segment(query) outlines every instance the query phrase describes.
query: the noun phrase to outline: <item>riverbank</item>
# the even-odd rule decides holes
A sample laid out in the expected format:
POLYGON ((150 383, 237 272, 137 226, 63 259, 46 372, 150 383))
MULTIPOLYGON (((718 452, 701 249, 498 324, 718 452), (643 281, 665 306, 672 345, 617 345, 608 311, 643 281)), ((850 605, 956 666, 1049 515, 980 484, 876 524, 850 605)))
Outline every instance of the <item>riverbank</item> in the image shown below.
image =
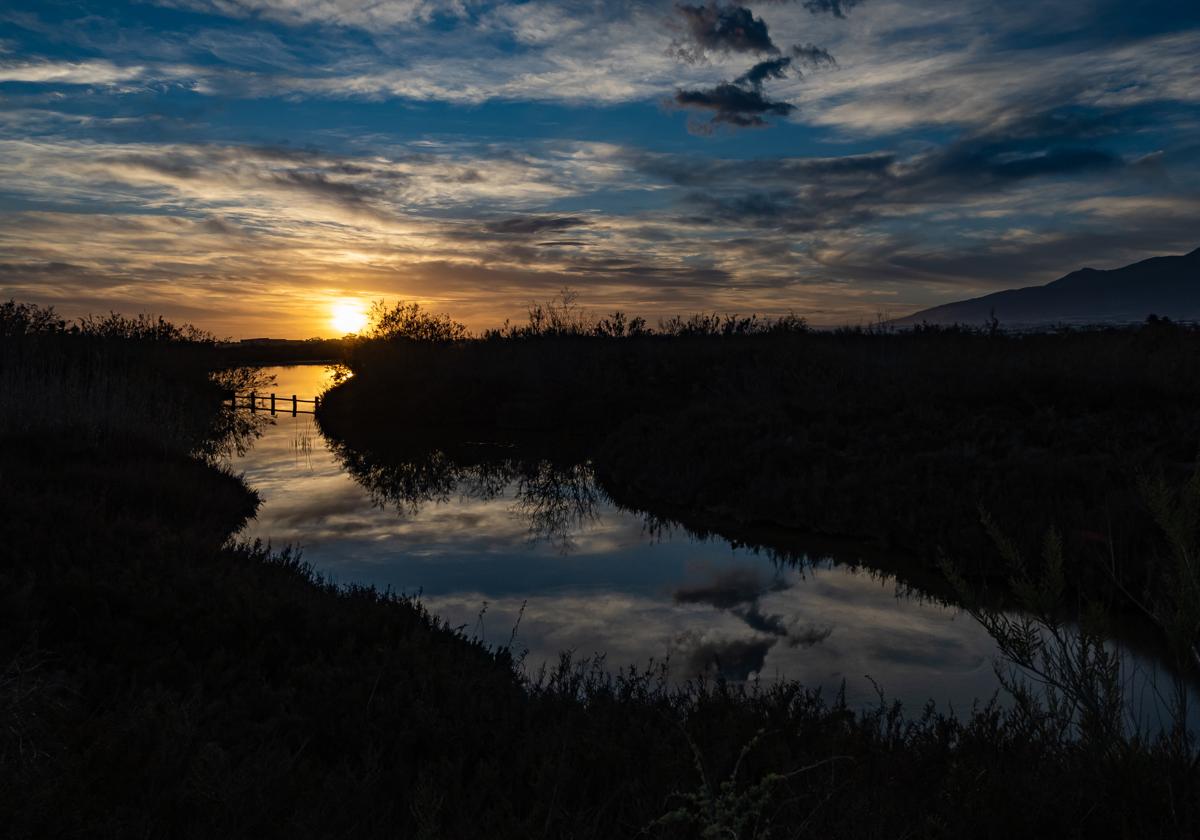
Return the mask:
MULTIPOLYGON (((252 490, 205 458, 232 426, 203 367, 186 362, 195 349, 126 344, 93 366, 95 344, 63 339, 58 364, 46 364, 37 377, 3 376, 53 391, 115 395, 108 410, 70 413, 34 432, 9 422, 0 438, 0 492, 7 513, 0 525, 0 645, 0 804, 10 836, 177 837, 467 837, 484 830, 500 837, 740 836, 889 837, 898 836, 1184 836, 1195 828, 1196 779, 1169 740, 1068 739, 1035 717, 989 705, 955 717, 881 705, 863 713, 789 683, 760 688, 712 682, 671 689, 653 672, 612 674, 597 663, 569 661, 542 677, 523 673, 506 649, 487 649, 436 621, 415 601, 362 588, 330 587, 293 555, 227 542, 256 505, 252 490), (153 384, 162 398, 133 412, 160 411, 154 421, 126 427, 117 407, 153 384)), ((7 388, 1 413, 33 399, 7 388)), ((8 343, 0 365, 34 356, 8 343)))

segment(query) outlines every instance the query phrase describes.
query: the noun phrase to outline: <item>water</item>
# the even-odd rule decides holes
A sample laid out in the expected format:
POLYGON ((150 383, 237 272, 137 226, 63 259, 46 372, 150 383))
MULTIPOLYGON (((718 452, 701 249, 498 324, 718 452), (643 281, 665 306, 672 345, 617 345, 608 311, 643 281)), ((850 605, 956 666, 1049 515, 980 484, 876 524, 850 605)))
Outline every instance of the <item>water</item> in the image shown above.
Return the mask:
MULTIPOLYGON (((968 614, 952 606, 902 592, 893 578, 843 565, 852 555, 833 560, 817 553, 799 567, 716 538, 699 539, 680 529, 648 528, 645 515, 619 509, 589 483, 585 469, 574 475, 569 492, 587 497, 567 515, 530 497, 529 483, 503 476, 485 493, 460 482, 432 494, 442 499, 410 506, 357 482, 320 434, 310 416, 281 414, 247 453, 232 462, 263 498, 263 506, 241 536, 302 547, 305 559, 331 580, 418 594, 431 611, 485 641, 527 650, 527 666, 535 668, 569 650, 578 656, 603 654, 612 668, 668 660, 671 676, 683 679, 702 671, 734 678, 791 678, 833 694, 843 685, 852 706, 878 702, 877 688, 912 709, 932 700, 942 709, 968 709, 976 699, 988 700, 999 687, 993 667, 998 651, 985 630, 968 614)), ((330 371, 321 365, 268 368, 276 378, 275 393, 311 396, 328 388, 330 371)))

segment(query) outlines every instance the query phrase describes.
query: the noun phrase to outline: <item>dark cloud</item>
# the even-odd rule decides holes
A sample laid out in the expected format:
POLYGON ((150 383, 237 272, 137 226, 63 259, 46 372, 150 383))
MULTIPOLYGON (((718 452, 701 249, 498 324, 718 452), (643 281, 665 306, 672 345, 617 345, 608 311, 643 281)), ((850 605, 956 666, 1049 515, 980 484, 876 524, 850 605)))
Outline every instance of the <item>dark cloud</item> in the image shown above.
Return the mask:
POLYGON ((781 579, 764 580, 757 569, 746 567, 738 567, 722 571, 708 582, 679 588, 674 594, 675 603, 703 603, 722 609, 727 609, 755 602, 761 595, 771 591, 780 591, 787 586, 781 579))
MULTIPOLYGON (((689 130, 706 135, 722 124, 737 127, 761 127, 767 125, 765 115, 785 116, 796 109, 791 103, 769 99, 763 92, 763 85, 768 79, 785 79, 790 71, 799 77, 801 66, 815 67, 837 63, 828 51, 812 44, 797 44, 792 47, 792 54, 759 62, 732 82, 722 82, 711 88, 676 91, 675 101, 679 106, 713 111, 713 116, 708 123, 689 123, 689 130)), ((770 37, 766 23, 745 7, 719 4, 711 1, 705 5, 676 4, 676 8, 684 20, 688 37, 687 42, 673 44, 673 52, 682 60, 693 62, 701 60, 710 52, 728 52, 776 54, 780 52, 770 37)))
POLYGON ((628 150, 623 157, 627 164, 638 173, 668 181, 677 186, 699 188, 741 186, 748 184, 779 185, 796 184, 810 179, 827 180, 861 179, 865 175, 876 175, 886 170, 896 162, 894 153, 883 152, 828 158, 778 158, 750 161, 628 150))
POLYGON ((787 641, 788 647, 811 647, 824 641, 829 638, 833 630, 832 626, 819 627, 815 625, 809 625, 802 628, 794 628, 789 631, 787 641))
MULTIPOLYGON (((808 626, 796 630, 795 621, 789 622, 780 614, 764 612, 760 600, 766 593, 783 591, 789 587, 785 580, 777 577, 766 580, 754 568, 735 568, 723 571, 708 582, 680 588, 674 594, 675 603, 700 603, 726 610, 743 621, 750 629, 762 634, 786 639, 789 647, 808 647, 823 641, 832 633, 832 627, 820 628, 808 626)), ((749 648, 737 647, 732 651, 725 649, 717 650, 712 643, 697 646, 689 660, 691 667, 704 671, 710 667, 712 658, 724 654, 720 669, 722 674, 731 656, 736 662, 735 670, 745 663, 741 657, 749 653, 749 648)), ((762 666, 759 658, 758 666, 748 669, 754 672, 762 666)), ((771 645, 767 644, 762 650, 762 655, 771 645)))
POLYGON ((786 77, 786 72, 791 63, 791 59, 786 57, 764 61, 755 65, 744 74, 736 79, 734 85, 748 86, 754 89, 760 89, 764 81, 769 78, 782 79, 786 77))
POLYGON ((965 137, 896 166, 881 185, 883 192, 879 197, 898 201, 954 199, 966 193, 995 192, 1019 181, 1115 170, 1126 165, 1122 157, 1104 149, 1088 146, 1062 144, 1054 137, 1014 137, 1006 133, 965 137))
POLYGON ((829 14, 838 18, 845 18, 848 11, 861 4, 862 0, 804 0, 803 7, 813 14, 829 14))
POLYGON ((557 232, 588 225, 589 221, 585 217, 575 216, 527 216, 515 217, 485 224, 487 231, 494 233, 514 235, 534 235, 557 232))
POLYGON ((764 115, 786 116, 796 108, 790 103, 767 99, 760 89, 749 88, 727 82, 723 82, 712 88, 695 90, 680 90, 676 92, 675 102, 682 107, 713 111, 712 125, 725 124, 737 127, 759 127, 767 125, 764 115))
MULTIPOLYGON (((992 131, 969 134, 905 157, 886 151, 840 158, 787 158, 744 160, 717 160, 647 153, 632 155, 629 164, 641 173, 691 189, 679 199, 680 221, 691 225, 742 226, 796 233, 853 228, 894 212, 894 208, 957 204, 968 198, 999 196, 1031 181, 1092 177, 1111 180, 1112 185, 1161 176, 1162 164, 1156 157, 1127 158, 1108 148, 1099 119, 1034 113, 992 131)), ((774 60, 760 71, 747 73, 743 80, 767 78, 779 68, 774 60)))
POLYGON ((714 2, 698 6, 679 4, 675 7, 683 19, 689 42, 674 45, 674 53, 684 61, 700 61, 708 52, 779 53, 778 49, 770 38, 767 25, 761 18, 756 18, 749 9, 734 5, 722 5, 714 2))
POLYGON ((836 58, 825 49, 809 43, 792 45, 791 52, 797 64, 803 65, 815 68, 822 66, 837 66, 836 58))
POLYGON ((721 196, 700 192, 689 194, 684 200, 701 208, 701 214, 719 219, 755 219, 772 221, 793 214, 796 209, 796 197, 792 190, 783 189, 771 191, 743 193, 731 196, 721 196))
POLYGON ((444 259, 426 260, 406 271, 405 278, 415 288, 431 292, 443 288, 453 288, 482 295, 494 294, 496 287, 525 288, 530 296, 540 299, 552 296, 566 286, 577 288, 585 281, 589 290, 598 290, 610 285, 626 292, 633 281, 659 295, 673 295, 681 298, 695 293, 699 301, 701 295, 729 287, 734 281, 732 274, 723 268, 692 264, 670 265, 651 259, 617 259, 567 251, 555 255, 564 257, 562 266, 551 269, 541 268, 537 263, 538 251, 529 248, 526 253, 527 268, 520 260, 498 261, 494 264, 480 265, 474 262, 444 259))
POLYGON ((796 620, 789 622, 781 615, 764 613, 759 603, 755 602, 745 609, 732 611, 752 629, 761 633, 784 638, 788 647, 812 647, 825 641, 833 633, 833 627, 829 625, 821 626, 810 624, 799 626, 796 620))
POLYGON ((759 603, 755 602, 743 610, 735 611, 736 615, 744 620, 751 629, 771 635, 782 636, 788 636, 788 625, 780 614, 767 614, 763 612, 759 603))
POLYGON ((311 198, 317 198, 353 211, 381 218, 391 218, 382 203, 397 181, 405 179, 406 175, 364 166, 354 161, 323 157, 315 151, 264 146, 200 146, 184 152, 154 151, 115 154, 104 158, 104 162, 143 171, 179 181, 202 182, 234 182, 241 186, 250 179, 260 188, 300 193, 311 198))
MULTIPOLYGON (((790 72, 799 77, 799 65, 816 67, 822 64, 835 64, 834 59, 827 51, 810 44, 793 46, 794 57, 784 56, 759 62, 731 82, 722 82, 712 88, 676 91, 675 103, 686 108, 695 108, 713 111, 714 115, 708 124, 691 125, 692 130, 708 134, 719 124, 741 127, 761 127, 767 124, 764 115, 785 116, 795 110, 795 106, 787 102, 771 100, 763 93, 763 85, 769 79, 785 79, 790 72)), ((699 9, 708 7, 684 7, 679 9, 699 9)), ((772 44, 769 52, 778 52, 772 44)))
POLYGON ((766 654, 778 643, 778 638, 764 638, 721 640, 702 639, 695 632, 681 635, 675 645, 687 651, 685 665, 687 677, 702 676, 720 676, 730 680, 743 681, 749 679, 750 675, 760 673, 764 667, 766 654))
POLYGON ((299 191, 314 196, 319 196, 343 205, 357 207, 382 196, 380 189, 351 182, 332 180, 322 172, 294 171, 270 172, 263 175, 263 182, 271 185, 299 191))
POLYGON ((878 210, 862 191, 840 192, 815 185, 794 190, 753 191, 724 194, 698 192, 687 195, 682 201, 693 211, 682 218, 692 224, 719 226, 737 225, 795 233, 807 233, 827 229, 844 229, 866 224, 877 217, 878 210))
POLYGON ((1102 150, 1081 148, 1069 149, 1052 149, 1045 153, 1005 160, 996 160, 991 169, 993 174, 1001 178, 1027 178, 1045 175, 1059 175, 1116 168, 1123 163, 1122 157, 1102 150))
MULTIPOLYGON (((801 5, 813 15, 828 14, 834 17, 844 19, 850 10, 862 4, 863 0, 801 0, 801 5)), ((796 0, 761 0, 773 5, 789 5, 796 0)))

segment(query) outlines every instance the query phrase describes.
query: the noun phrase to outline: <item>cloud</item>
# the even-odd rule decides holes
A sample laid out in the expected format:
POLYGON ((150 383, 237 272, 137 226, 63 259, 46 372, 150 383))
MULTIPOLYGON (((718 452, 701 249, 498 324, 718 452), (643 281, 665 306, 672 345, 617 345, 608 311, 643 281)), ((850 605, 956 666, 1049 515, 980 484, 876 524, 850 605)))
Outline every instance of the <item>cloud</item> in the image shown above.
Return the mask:
POLYGON ((830 14, 838 18, 845 18, 848 11, 860 4, 864 0, 804 0, 803 7, 813 14, 830 14))
POLYGON ((832 635, 833 627, 829 625, 821 627, 814 625, 809 625, 799 628, 792 628, 789 632, 787 643, 789 647, 800 647, 807 648, 812 647, 823 642, 832 635))
POLYGON ((56 83, 61 84, 104 85, 141 78, 144 72, 142 67, 123 67, 106 60, 94 60, 73 62, 53 61, 27 62, 0 62, 0 82, 18 82, 47 84, 56 83))
POLYGON ((159 5, 226 17, 264 19, 295 26, 313 23, 358 27, 375 30, 406 26, 427 21, 438 15, 456 16, 465 12, 465 3, 458 0, 393 0, 365 3, 360 0, 153 0, 159 5))
POLYGON ((760 89, 764 81, 769 78, 776 79, 782 79, 786 77, 786 72, 791 63, 791 59, 786 56, 781 58, 760 62, 734 81, 735 85, 746 86, 756 89, 760 89))
MULTIPOLYGON (((681 587, 674 592, 675 604, 706 604, 728 612, 740 619, 752 630, 765 635, 786 638, 789 647, 810 647, 823 641, 832 633, 832 627, 801 626, 795 621, 789 622, 782 615, 764 612, 761 602, 763 596, 784 591, 789 588, 789 583, 780 577, 764 579, 756 568, 739 567, 721 571, 708 582, 681 587)), ((731 661, 734 671, 743 671, 746 657, 753 659, 761 647, 764 656, 770 645, 763 648, 760 642, 747 647, 737 646, 732 650, 710 644, 700 644, 692 652, 689 659, 690 667, 703 671, 716 659, 720 660, 722 674, 731 661)))
POLYGON ((567 230, 589 224, 587 219, 579 216, 526 216, 506 219, 485 224, 485 228, 493 233, 519 235, 536 235, 567 230))
POLYGON ((716 228, 740 225, 797 233, 861 227, 875 221, 964 203, 1003 202, 1020 193, 1027 182, 1064 182, 1087 177, 1099 182, 1157 177, 1158 159, 1128 158, 1106 147, 1092 120, 1056 120, 1050 115, 1038 115, 995 132, 971 134, 906 155, 885 151, 835 158, 778 158, 747 161, 725 161, 648 153, 634 157, 629 164, 649 175, 689 189, 679 199, 687 222, 716 228))
MULTIPOLYGON (((828 14, 836 18, 844 19, 849 11, 855 7, 861 5, 864 0, 801 0, 800 5, 809 12, 814 15, 828 14)), ((789 5, 796 0, 765 0, 763 1, 773 5, 789 5)))
POLYGON ((777 643, 778 638, 724 639, 710 639, 691 629, 675 639, 675 646, 686 652, 685 669, 687 678, 706 675, 717 675, 729 680, 742 681, 748 680, 751 676, 762 672, 767 654, 777 643))
POLYGON ((994 131, 967 135, 893 166, 883 187, 893 200, 909 201, 917 198, 946 200, 969 193, 1002 189, 1011 184, 1032 179, 1116 171, 1127 165, 1127 161, 1117 153, 1092 144, 1090 123, 1081 121, 1058 123, 1048 114, 1034 115, 1020 123, 994 131))
POLYGON ((715 52, 736 53, 779 53, 778 49, 770 38, 767 25, 761 18, 755 18, 751 10, 740 6, 719 4, 713 0, 704 5, 698 6, 677 3, 675 8, 683 19, 689 42, 674 45, 673 53, 683 60, 693 62, 703 60, 706 54, 715 52))
POLYGON ((740 610, 735 610, 734 613, 744 620, 750 628, 759 632, 779 636, 786 636, 788 632, 787 624, 781 615, 775 614, 767 614, 763 612, 760 604, 756 601, 747 608, 740 610))
POLYGON ((795 110, 795 106, 786 102, 770 100, 760 90, 726 82, 722 82, 710 89, 686 90, 677 90, 674 101, 682 107, 713 111, 710 126, 722 124, 738 127, 761 127, 768 124, 763 115, 786 116, 795 110))
POLYGON ((1038 38, 1029 46, 1019 30, 1003 40, 982 26, 976 27, 956 18, 946 31, 902 30, 870 39, 860 36, 838 42, 836 52, 845 72, 812 77, 800 96, 809 124, 836 127, 848 137, 887 135, 937 125, 967 131, 989 131, 1037 112, 1099 109, 1114 114, 1155 103, 1200 102, 1200 89, 1190 83, 1195 74, 1195 57, 1200 49, 1200 29, 1142 37, 1073 40, 1065 36, 1049 46, 1038 38), (931 37, 939 40, 938 49, 931 49, 931 37))
POLYGON ((791 52, 797 63, 815 68, 822 66, 836 66, 837 62, 833 56, 828 50, 811 43, 793 45, 791 52))
POLYGON ((759 571, 752 567, 737 567, 720 571, 708 582, 679 587, 673 596, 676 603, 685 604, 706 604, 722 609, 729 609, 733 607, 754 602, 765 593, 786 588, 786 584, 780 579, 764 580, 759 571))
POLYGON ((808 43, 793 47, 793 57, 784 56, 759 62, 731 82, 722 82, 709 89, 677 90, 674 100, 676 104, 686 108, 706 109, 715 112, 709 124, 689 124, 694 133, 711 133, 715 126, 722 124, 738 127, 761 127, 767 124, 762 115, 788 116, 796 107, 788 102, 771 100, 763 93, 763 85, 768 80, 781 80, 789 77, 789 69, 796 78, 802 75, 798 67, 803 64, 812 67, 835 63, 831 53, 808 43))

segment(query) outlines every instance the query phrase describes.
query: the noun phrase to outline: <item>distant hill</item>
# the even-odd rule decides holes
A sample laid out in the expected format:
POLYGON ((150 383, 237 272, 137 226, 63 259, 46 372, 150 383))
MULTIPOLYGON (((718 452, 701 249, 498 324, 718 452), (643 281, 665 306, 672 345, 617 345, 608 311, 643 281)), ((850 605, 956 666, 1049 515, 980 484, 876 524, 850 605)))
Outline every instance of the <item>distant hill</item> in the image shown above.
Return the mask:
POLYGON ((1129 323, 1143 321, 1151 313, 1183 321, 1200 321, 1200 248, 1186 255, 1150 258, 1115 270, 1080 269, 1048 284, 1003 291, 968 300, 937 306, 894 321, 896 326, 910 326, 922 323, 978 325, 989 321, 993 313, 1003 326, 1033 326, 1051 324, 1129 323))

